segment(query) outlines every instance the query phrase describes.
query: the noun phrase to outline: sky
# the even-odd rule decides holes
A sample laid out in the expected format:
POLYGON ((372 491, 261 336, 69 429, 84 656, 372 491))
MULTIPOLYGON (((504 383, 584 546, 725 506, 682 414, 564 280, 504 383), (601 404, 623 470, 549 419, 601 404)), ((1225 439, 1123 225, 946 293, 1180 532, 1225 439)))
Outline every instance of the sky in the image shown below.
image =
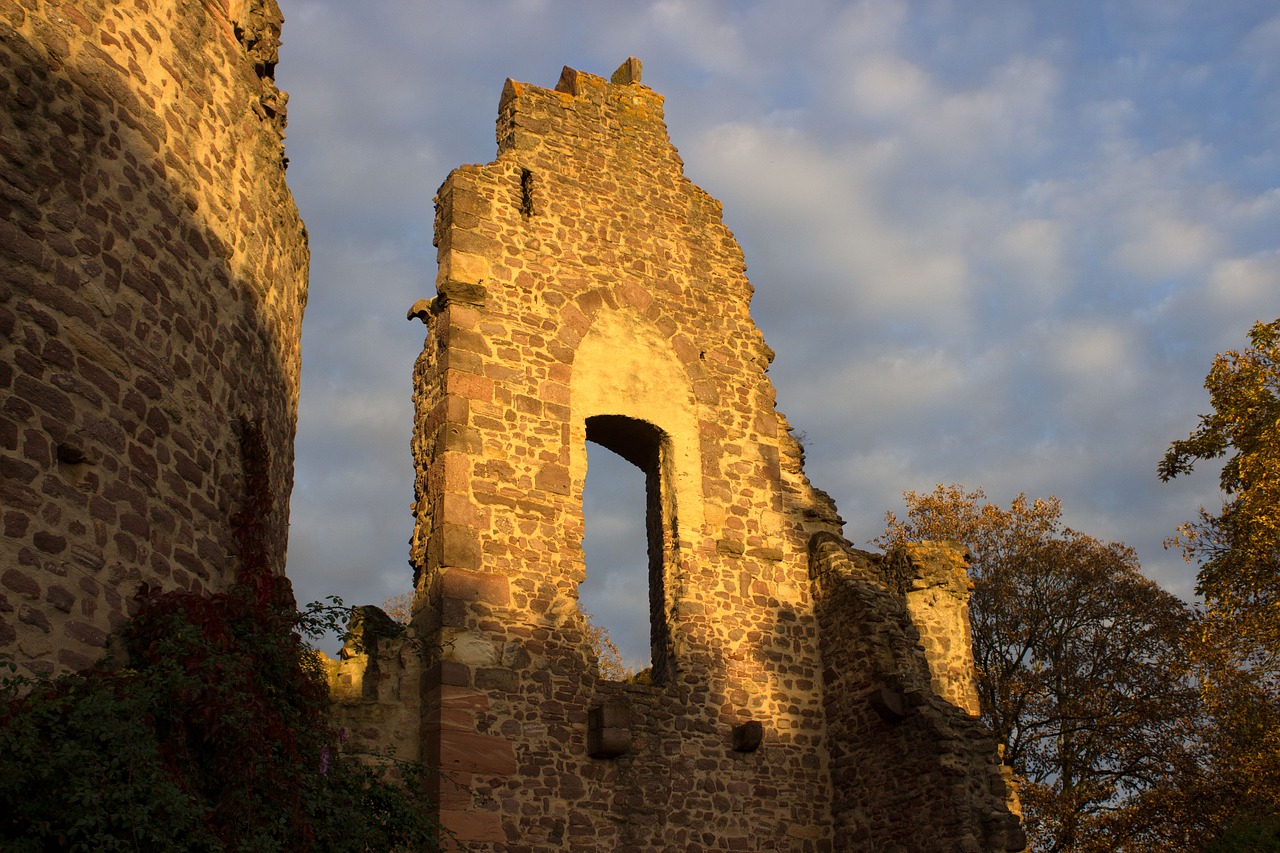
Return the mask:
MULTIPOLYGON (((410 589, 412 368, 426 328, 404 318, 411 303, 434 295, 433 195, 453 167, 494 160, 496 108, 505 78, 553 88, 564 65, 607 77, 630 55, 644 61, 643 83, 665 96, 667 126, 691 180, 724 203, 724 219, 742 244, 755 294, 750 311, 777 356, 770 370, 781 409, 805 440, 808 477, 837 500, 849 540, 867 549, 905 490, 959 482, 1006 506, 1015 494, 1059 498, 1071 528, 1135 547, 1147 576, 1190 600, 1196 568, 1161 544, 1200 507, 1220 504, 1214 469, 1162 485, 1155 467, 1171 441, 1187 436, 1209 404, 1202 383, 1216 352, 1245 346, 1250 325, 1280 317, 1280 8, 1271 0, 1110 0, 1106 2, 730 0, 376 0, 279 0, 286 18, 277 82, 288 92, 288 180, 309 230, 313 264, 303 334, 303 367, 288 569, 300 602, 337 594, 350 604, 374 603, 410 589)), ((609 485, 622 474, 593 451, 588 486, 588 606, 633 661, 647 643, 642 544, 628 543, 642 484, 619 497, 609 485)))

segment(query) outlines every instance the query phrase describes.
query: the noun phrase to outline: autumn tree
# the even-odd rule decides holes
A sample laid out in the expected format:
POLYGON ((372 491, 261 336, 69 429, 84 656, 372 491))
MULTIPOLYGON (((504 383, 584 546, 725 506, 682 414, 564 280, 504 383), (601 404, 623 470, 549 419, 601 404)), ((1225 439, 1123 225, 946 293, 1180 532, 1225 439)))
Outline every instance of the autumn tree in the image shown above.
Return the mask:
POLYGON ((1023 796, 1028 834, 1035 849, 1043 851, 1091 851, 1159 848, 1141 814, 1145 792, 1162 785, 1187 758, 1196 694, 1187 676, 1185 644, 1192 622, 1188 607, 1142 575, 1134 552, 1119 542, 1106 543, 1061 526, 1061 505, 1055 498, 1031 501, 1019 494, 1008 510, 986 502, 984 493, 951 484, 927 494, 906 491, 907 517, 886 513, 886 531, 876 542, 886 548, 917 539, 958 540, 969 547, 974 588, 970 609, 983 718, 1005 749, 1006 759, 1025 780, 1023 796))
POLYGON ((1215 358, 1205 382, 1212 409, 1186 439, 1174 441, 1159 464, 1159 477, 1166 482, 1191 471, 1198 462, 1225 459, 1219 478, 1223 499, 1216 513, 1201 506, 1197 520, 1183 525, 1176 540, 1189 561, 1199 561, 1197 592, 1203 597, 1205 610, 1200 641, 1195 650, 1206 706, 1215 724, 1211 745, 1213 756, 1209 803, 1246 821, 1263 822, 1280 811, 1280 321, 1254 324, 1245 351, 1226 351, 1215 358))
POLYGON ((403 592, 384 599, 380 606, 381 610, 395 622, 406 626, 410 624, 412 616, 412 607, 415 595, 411 592, 403 592))
POLYGON ((597 663, 600 677, 607 680, 620 681, 628 681, 636 676, 635 670, 625 664, 621 654, 606 628, 597 624, 590 614, 584 613, 588 640, 597 656, 597 663))

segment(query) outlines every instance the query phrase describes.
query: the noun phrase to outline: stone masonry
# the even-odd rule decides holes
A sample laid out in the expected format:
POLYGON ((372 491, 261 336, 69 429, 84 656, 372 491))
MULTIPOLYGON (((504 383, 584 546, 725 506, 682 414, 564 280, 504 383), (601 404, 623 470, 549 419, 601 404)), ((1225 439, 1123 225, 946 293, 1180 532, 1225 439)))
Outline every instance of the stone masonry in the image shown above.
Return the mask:
POLYGON ((231 521, 243 498, 242 440, 265 438, 276 510, 265 520, 272 562, 283 569, 298 387, 300 324, 306 296, 307 239, 284 179, 284 96, 273 83, 281 17, 274 0, 3 0, 0 4, 0 455, 0 651, 35 672, 84 667, 101 656, 110 632, 120 625, 141 582, 209 591, 225 588, 237 568, 231 521))
MULTIPOLYGON (((467 850, 1007 851, 1023 847, 1009 775, 976 720, 962 548, 928 542, 885 557, 851 549, 831 499, 811 485, 766 373, 772 354, 748 314, 752 286, 719 204, 688 181, 664 127, 661 97, 643 86, 633 58, 609 80, 566 69, 554 91, 508 81, 499 108, 497 161, 455 170, 437 196, 438 295, 413 307, 429 334, 415 371, 415 614, 408 639, 368 607, 331 679, 353 749, 388 748, 434 767, 440 820, 467 850), (587 440, 613 450, 646 472, 652 668, 645 680, 603 680, 578 602, 587 440)), ((281 17, 273 0, 3 0, 0 20, 0 652, 37 674, 86 666, 101 656, 140 582, 212 592, 226 587, 238 568, 232 524, 262 444, 276 509, 264 522, 271 561, 283 567, 308 254, 305 231, 284 181, 284 96, 273 83, 281 17)))
POLYGON ((429 329, 415 372, 416 528, 410 548, 417 589, 412 630, 426 654, 415 662, 402 640, 386 654, 354 655, 340 666, 349 701, 340 709, 363 745, 388 743, 438 769, 439 816, 467 850, 1005 851, 1023 848, 1006 771, 976 718, 962 548, 931 544, 888 557, 855 552, 840 535, 842 524, 829 497, 811 486, 766 372, 773 355, 747 312, 752 292, 740 247, 722 221, 720 204, 686 179, 663 122, 662 97, 640 84, 640 63, 632 58, 609 80, 566 68, 554 90, 507 81, 499 105, 497 160, 454 170, 436 196, 437 296, 410 309, 429 329), (586 572, 581 548, 587 440, 613 450, 646 473, 652 669, 644 684, 602 680, 576 594, 586 572), (415 691, 422 698, 418 722, 387 708, 415 691))

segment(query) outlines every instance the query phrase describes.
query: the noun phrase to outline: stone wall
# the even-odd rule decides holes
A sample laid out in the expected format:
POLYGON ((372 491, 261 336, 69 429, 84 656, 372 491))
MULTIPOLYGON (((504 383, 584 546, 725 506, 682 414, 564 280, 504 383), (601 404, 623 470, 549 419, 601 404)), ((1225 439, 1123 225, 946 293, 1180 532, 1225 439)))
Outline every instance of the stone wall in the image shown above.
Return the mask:
POLYGON ((1019 823, 1011 770, 1002 765, 996 743, 979 722, 971 652, 950 653, 970 638, 966 621, 949 638, 957 644, 943 649, 938 625, 953 625, 956 615, 967 617, 968 583, 932 598, 922 621, 909 582, 903 595, 901 579, 950 575, 963 557, 963 547, 926 542, 884 557, 854 550, 837 537, 818 535, 811 544, 814 590, 824 664, 823 694, 827 711, 836 850, 918 851, 1019 851, 1026 845, 1019 823), (921 644, 920 620, 934 639, 921 644))
POLYGON ((298 387, 300 321, 306 297, 307 237, 284 180, 284 96, 272 82, 281 18, 274 0, 6 0, 0 7, 0 469, 3 521, 0 549, 0 650, 34 671, 83 666, 100 656, 109 633, 120 624, 141 581, 210 591, 224 587, 238 566, 230 521, 242 498, 241 434, 259 431, 268 444, 275 511, 265 522, 272 562, 283 567, 298 387))
MULTIPOLYGON (((439 771, 440 816, 474 850, 874 850, 1017 849, 994 745, 966 713, 935 693, 929 664, 904 600, 882 572, 851 598, 844 583, 842 523, 828 497, 811 486, 766 372, 773 355, 747 312, 752 291, 740 248, 721 220, 720 204, 687 180, 662 118, 662 97, 640 84, 639 61, 629 59, 610 81, 566 68, 554 91, 507 80, 499 108, 497 161, 454 170, 436 196, 437 296, 411 309, 429 328, 415 371, 416 527, 410 550, 416 574, 415 633, 425 641, 420 756, 439 771), (652 670, 646 684, 601 679, 577 596, 584 577, 582 500, 588 439, 619 453, 647 475, 652 670)), ((940 686, 964 673, 935 646, 940 686)), ((964 596, 937 595, 914 609, 964 607, 964 596)))
POLYGON ((919 634, 929 666, 931 689, 939 697, 971 716, 980 715, 968 602, 973 585, 968 575, 968 549, 956 543, 916 542, 908 543, 887 562, 897 570, 892 572, 893 580, 902 585, 894 590, 902 597, 912 624, 919 634))
POLYGON ((556 91, 507 82, 500 107, 498 161, 454 171, 437 196, 438 296, 427 313, 431 335, 417 369, 418 525, 411 554, 419 573, 417 627, 440 651, 426 681, 424 755, 444 768, 445 823, 476 842, 549 850, 573 844, 618 849, 751 849, 821 850, 830 835, 815 620, 808 596, 806 542, 812 531, 839 527, 831 506, 799 474, 799 450, 774 411, 774 391, 764 372, 772 355, 748 314, 750 292, 741 251, 721 220, 719 204, 690 183, 666 134, 661 97, 636 82, 624 65, 618 84, 567 69, 556 91), (637 463, 649 480, 653 685, 619 684, 600 679, 576 594, 584 577, 582 496, 588 437, 637 463), (627 748, 607 762, 588 755, 588 724, 593 708, 623 729, 627 748), (764 726, 764 744, 753 753, 733 750, 734 728, 750 721, 764 726))
POLYGON ((344 751, 370 761, 420 761, 422 644, 412 632, 395 623, 376 606, 356 607, 338 659, 324 658, 334 705, 334 723, 338 728, 344 751))

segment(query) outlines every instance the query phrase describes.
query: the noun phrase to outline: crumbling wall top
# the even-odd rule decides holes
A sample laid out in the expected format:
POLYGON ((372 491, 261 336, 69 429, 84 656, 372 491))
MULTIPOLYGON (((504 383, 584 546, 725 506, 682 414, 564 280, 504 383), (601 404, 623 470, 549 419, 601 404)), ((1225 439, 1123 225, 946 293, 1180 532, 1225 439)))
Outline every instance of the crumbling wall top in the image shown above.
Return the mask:
POLYGON ((600 126, 601 133, 558 135, 557 144, 585 148, 607 157, 611 148, 618 153, 632 152, 631 161, 640 156, 660 154, 680 170, 683 165, 667 137, 662 95, 641 84, 641 62, 632 56, 609 79, 565 66, 553 90, 507 79, 499 104, 497 131, 500 157, 510 152, 535 150, 550 142, 545 133, 571 113, 589 111, 600 126))

